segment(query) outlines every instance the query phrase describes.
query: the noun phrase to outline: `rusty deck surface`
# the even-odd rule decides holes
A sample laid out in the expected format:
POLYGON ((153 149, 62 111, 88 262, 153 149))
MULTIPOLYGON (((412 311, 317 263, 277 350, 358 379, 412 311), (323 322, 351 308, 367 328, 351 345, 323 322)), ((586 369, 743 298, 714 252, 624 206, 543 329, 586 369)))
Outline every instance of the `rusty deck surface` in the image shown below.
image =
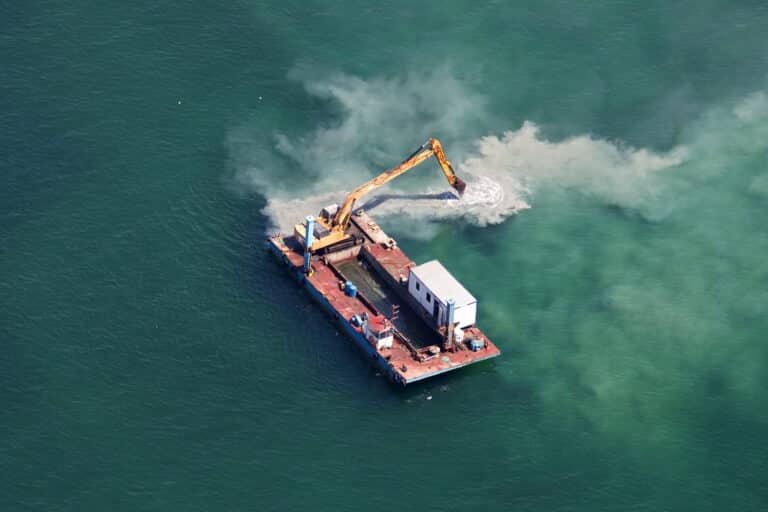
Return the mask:
MULTIPOLYGON (((416 349, 413 342, 402 333, 396 332, 392 348, 377 349, 374 344, 364 339, 362 328, 354 325, 350 321, 353 316, 366 312, 375 324, 382 321, 390 312, 378 312, 362 293, 353 298, 345 294, 340 285, 344 277, 333 264, 325 258, 313 256, 311 261, 312 273, 304 277, 306 284, 319 300, 324 301, 336 319, 352 334, 357 334, 356 342, 368 344, 363 348, 374 356, 378 364, 387 368, 392 379, 404 385, 500 355, 499 349, 475 326, 464 329, 465 340, 473 337, 484 340, 484 348, 474 352, 464 344, 458 344, 454 351, 441 351, 434 345, 416 349)), ((356 223, 369 238, 362 248, 362 254, 368 260, 378 264, 387 275, 382 276, 392 285, 396 286, 409 276, 410 268, 415 265, 380 229, 369 217, 357 215, 356 223)), ((303 256, 292 237, 276 235, 268 239, 275 252, 284 256, 283 260, 294 273, 302 274, 303 256)), ((390 290, 393 295, 400 291, 390 290)), ((393 302, 402 303, 394 297, 393 302)))

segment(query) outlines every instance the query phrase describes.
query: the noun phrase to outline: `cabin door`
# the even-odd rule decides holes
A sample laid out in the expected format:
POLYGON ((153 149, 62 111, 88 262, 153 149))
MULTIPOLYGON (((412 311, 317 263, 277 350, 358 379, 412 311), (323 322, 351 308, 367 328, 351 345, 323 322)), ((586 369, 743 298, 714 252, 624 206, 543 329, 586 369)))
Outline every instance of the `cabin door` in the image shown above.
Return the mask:
POLYGON ((436 300, 434 300, 433 305, 433 314, 432 312, 433 319, 436 325, 440 324, 439 323, 439 302, 436 300))

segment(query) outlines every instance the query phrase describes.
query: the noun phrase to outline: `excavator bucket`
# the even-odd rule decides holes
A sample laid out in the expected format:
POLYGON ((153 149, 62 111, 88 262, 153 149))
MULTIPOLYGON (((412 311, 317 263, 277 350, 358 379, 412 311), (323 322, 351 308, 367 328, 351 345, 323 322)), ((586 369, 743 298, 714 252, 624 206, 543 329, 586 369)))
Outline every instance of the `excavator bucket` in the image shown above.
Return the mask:
POLYGON ((454 182, 452 186, 459 194, 459 196, 463 196, 463 194, 466 188, 466 183, 462 180, 460 178, 456 177, 454 182))

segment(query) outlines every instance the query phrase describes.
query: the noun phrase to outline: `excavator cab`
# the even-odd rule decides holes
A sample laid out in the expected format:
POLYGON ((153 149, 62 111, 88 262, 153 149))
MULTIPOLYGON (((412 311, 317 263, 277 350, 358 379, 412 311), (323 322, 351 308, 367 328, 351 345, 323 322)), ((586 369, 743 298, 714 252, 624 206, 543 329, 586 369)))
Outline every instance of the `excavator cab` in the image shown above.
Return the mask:
POLYGON ((331 204, 321 209, 318 218, 322 219, 330 225, 332 221, 334 216, 335 216, 339 209, 339 204, 331 204))

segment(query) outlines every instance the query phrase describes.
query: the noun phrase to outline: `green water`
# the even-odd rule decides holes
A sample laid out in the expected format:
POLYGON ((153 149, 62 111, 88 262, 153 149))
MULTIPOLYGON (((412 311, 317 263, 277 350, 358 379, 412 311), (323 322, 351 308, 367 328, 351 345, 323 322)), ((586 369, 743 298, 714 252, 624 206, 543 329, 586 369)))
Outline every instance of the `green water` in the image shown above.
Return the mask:
MULTIPOLYGON (((551 511, 765 510, 768 505, 768 131, 768 9, 764 1, 596 2, 297 2, 69 2, 0 0, 0 403, 0 511, 203 510, 494 510, 551 511), (387 200, 371 212, 417 263, 437 257, 479 298, 479 323, 504 352, 501 359, 403 391, 390 387, 263 251, 263 234, 307 214, 402 158, 429 136, 437 136, 474 194, 461 205, 427 199, 387 200)), ((438 170, 431 163, 386 190, 393 195, 445 192, 438 170)))

